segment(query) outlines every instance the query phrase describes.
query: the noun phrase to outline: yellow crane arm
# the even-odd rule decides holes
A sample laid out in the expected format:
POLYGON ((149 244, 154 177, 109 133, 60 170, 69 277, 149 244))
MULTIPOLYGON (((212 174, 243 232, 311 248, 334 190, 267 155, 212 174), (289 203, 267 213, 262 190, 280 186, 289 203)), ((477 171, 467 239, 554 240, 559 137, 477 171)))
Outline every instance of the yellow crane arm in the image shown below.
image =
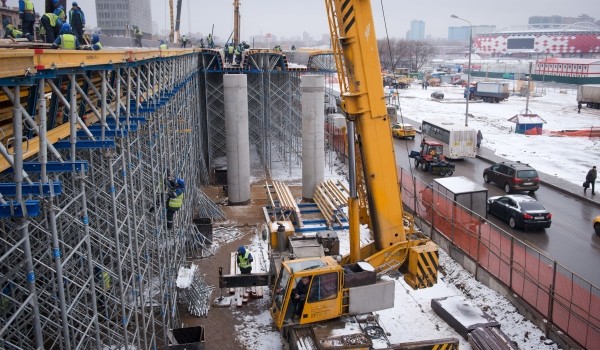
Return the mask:
POLYGON ((343 108, 349 118, 356 120, 356 139, 361 153, 363 176, 366 185, 369 215, 372 225, 377 252, 395 244, 407 241, 403 221, 403 210, 395 163, 394 150, 381 79, 381 69, 370 0, 326 0, 327 12, 340 85, 343 108))

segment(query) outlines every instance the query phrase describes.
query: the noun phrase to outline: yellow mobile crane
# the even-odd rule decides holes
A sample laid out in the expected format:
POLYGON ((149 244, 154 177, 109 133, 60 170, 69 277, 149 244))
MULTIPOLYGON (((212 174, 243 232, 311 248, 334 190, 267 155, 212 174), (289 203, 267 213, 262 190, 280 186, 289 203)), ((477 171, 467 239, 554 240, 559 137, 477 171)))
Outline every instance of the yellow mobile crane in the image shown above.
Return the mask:
MULTIPOLYGON (((321 254, 303 255, 308 239, 297 237, 290 222, 269 222, 270 246, 279 248, 271 250, 271 277, 273 302, 270 312, 278 329, 287 337, 293 337, 293 333, 304 325, 350 315, 356 315, 393 307, 395 282, 378 280, 377 276, 403 267, 405 280, 414 288, 425 288, 437 283, 438 248, 429 238, 414 232, 414 220, 404 213, 396 169, 393 143, 381 79, 381 71, 370 0, 325 0, 341 92, 342 106, 347 118, 349 146, 350 193, 349 204, 350 238, 350 255, 339 259, 321 254), (361 222, 369 225, 374 239, 372 244, 361 247, 359 228, 361 222), (298 303, 298 286, 302 277, 309 277, 306 297, 303 303, 298 303), (300 318, 292 317, 295 312, 300 318), (291 255, 286 254, 288 247, 291 255)), ((220 276, 220 287, 236 287, 265 284, 268 278, 266 274, 220 276)))

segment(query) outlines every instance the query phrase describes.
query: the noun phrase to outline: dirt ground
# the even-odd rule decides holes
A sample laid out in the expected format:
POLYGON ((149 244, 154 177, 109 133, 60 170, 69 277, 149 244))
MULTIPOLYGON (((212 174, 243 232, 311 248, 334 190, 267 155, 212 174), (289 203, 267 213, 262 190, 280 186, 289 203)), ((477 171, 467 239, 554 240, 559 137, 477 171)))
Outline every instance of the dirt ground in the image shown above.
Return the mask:
MULTIPOLYGON (((209 285, 215 286, 211 299, 212 302, 221 294, 218 285, 218 270, 221 265, 225 274, 229 271, 230 253, 236 251, 240 245, 248 245, 255 234, 255 229, 265 222, 262 209, 268 202, 266 190, 262 185, 253 185, 251 189, 251 201, 248 205, 238 206, 221 206, 228 220, 224 225, 235 226, 244 234, 241 238, 227 243, 221 244, 213 257, 195 261, 204 277, 205 282, 209 285)), ((236 340, 236 331, 235 326, 241 324, 240 312, 245 316, 258 314, 264 311, 264 303, 260 303, 255 300, 251 299, 239 309, 235 306, 223 308, 211 306, 207 317, 198 317, 191 315, 185 310, 185 306, 180 304, 179 308, 182 322, 182 327, 203 326, 205 330, 205 349, 209 350, 216 349, 247 349, 236 340)), ((217 203, 223 202, 226 198, 219 187, 209 187, 202 190, 217 203)), ((295 197, 301 195, 301 188, 289 187, 295 197)), ((218 227, 221 223, 215 223, 212 227, 218 227)), ((223 291, 223 296, 228 296, 227 291, 223 291)), ((265 297, 269 293, 265 287, 265 297)))

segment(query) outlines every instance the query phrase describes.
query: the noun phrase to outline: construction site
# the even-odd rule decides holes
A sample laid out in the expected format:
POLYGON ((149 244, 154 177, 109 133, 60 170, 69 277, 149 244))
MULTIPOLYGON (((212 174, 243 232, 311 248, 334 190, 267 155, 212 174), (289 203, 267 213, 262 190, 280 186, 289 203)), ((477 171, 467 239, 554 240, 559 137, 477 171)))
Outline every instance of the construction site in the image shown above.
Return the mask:
MULTIPOLYGON (((405 341, 373 313, 382 310, 398 313, 399 285, 419 292, 442 284, 441 250, 446 251, 469 271, 504 294, 523 299, 518 310, 527 313, 537 326, 545 325, 545 336, 565 348, 593 347, 600 333, 592 318, 593 306, 562 308, 569 303, 580 305, 578 296, 591 292, 573 287, 568 291, 548 290, 545 279, 528 274, 533 266, 545 266, 547 261, 511 240, 500 228, 482 224, 483 218, 437 192, 425 196, 427 185, 396 165, 389 120, 396 120, 396 109, 386 107, 376 42, 366 34, 373 22, 369 1, 326 0, 333 50, 294 53, 266 48, 246 49, 235 62, 221 47, 159 50, 106 48, 100 51, 48 50, 46 45, 30 48, 20 41, 11 49, 0 49, 0 349, 222 349, 267 348, 257 343, 242 342, 234 334, 246 323, 259 323, 257 338, 267 333, 278 335, 268 348, 317 349, 455 349, 467 343, 474 349, 518 349, 490 315, 461 300, 437 300, 430 305, 447 323, 438 334, 424 332, 422 339, 405 341), (173 210, 171 192, 179 188, 179 206, 173 210), (325 179, 328 165, 339 177, 344 180, 325 179), (303 294, 300 281, 309 281, 303 294), (465 322, 461 314, 476 315, 465 322), (267 314, 267 324, 256 321, 267 314), (580 321, 575 331, 568 325, 580 321)), ((177 40, 181 0, 170 36, 177 40)), ((234 28, 233 43, 240 43, 239 22, 234 28)), ((234 1, 234 17, 239 20, 239 2, 234 1)))

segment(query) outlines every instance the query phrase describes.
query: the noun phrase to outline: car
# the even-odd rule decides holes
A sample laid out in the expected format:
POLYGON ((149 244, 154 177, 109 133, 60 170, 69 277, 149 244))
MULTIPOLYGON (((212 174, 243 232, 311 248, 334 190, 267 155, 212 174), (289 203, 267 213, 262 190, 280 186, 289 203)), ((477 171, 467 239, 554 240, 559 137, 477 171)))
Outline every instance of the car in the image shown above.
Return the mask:
POLYGON ((434 91, 431 95, 432 98, 437 99, 443 99, 444 97, 444 93, 440 91, 434 91))
POLYGON ((600 215, 599 215, 595 217, 592 223, 593 223, 593 227, 597 235, 600 235, 600 215))
POLYGON ((516 161, 507 161, 494 164, 483 171, 483 179, 485 183, 493 182, 504 189, 505 193, 510 193, 514 191, 529 191, 529 193, 533 193, 539 189, 540 181, 537 171, 527 164, 516 161))
POLYGON ((405 123, 397 123, 392 126, 392 133, 393 137, 400 138, 409 138, 414 139, 416 135, 416 131, 414 127, 412 125, 405 123))
POLYGON ((535 199, 527 195, 518 194, 512 195, 496 196, 488 198, 487 205, 487 212, 507 222, 511 228, 521 228, 525 229, 532 228, 550 228, 552 220, 552 214, 545 209, 544 206, 535 199))

